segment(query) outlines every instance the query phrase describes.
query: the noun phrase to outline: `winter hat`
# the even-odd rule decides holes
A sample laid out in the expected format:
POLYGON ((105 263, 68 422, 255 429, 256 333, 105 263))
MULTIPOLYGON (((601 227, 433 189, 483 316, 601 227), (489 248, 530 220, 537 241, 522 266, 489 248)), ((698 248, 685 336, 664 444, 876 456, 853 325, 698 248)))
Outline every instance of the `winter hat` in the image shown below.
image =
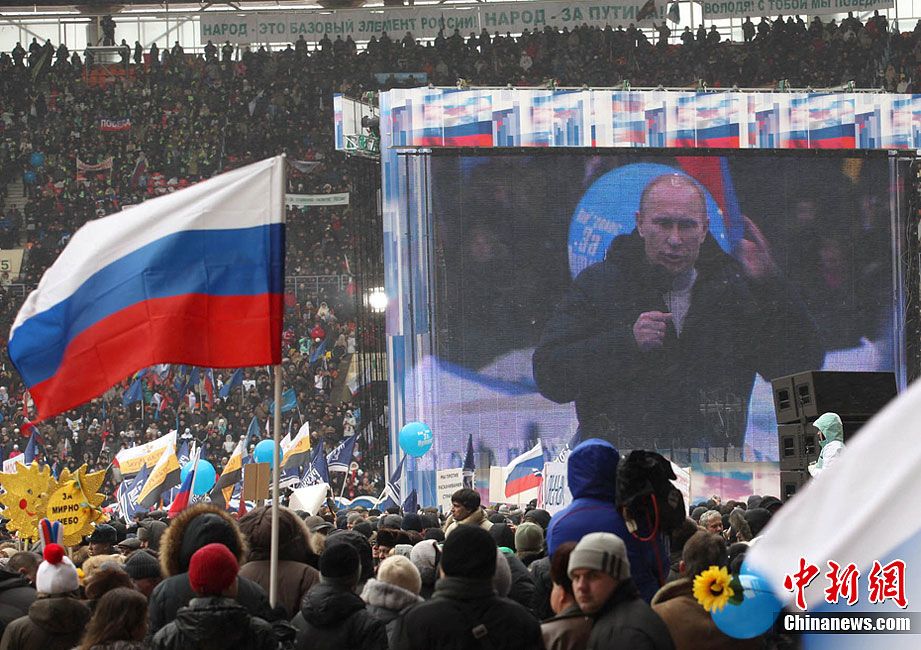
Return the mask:
POLYGON ((492 577, 492 584, 498 595, 505 598, 511 590, 512 580, 511 568, 505 555, 501 550, 497 548, 495 573, 492 577))
POLYGON ((428 528, 425 533, 424 538, 426 540, 434 540, 438 542, 444 542, 445 538, 444 531, 439 528, 428 528))
POLYGON ((547 511, 543 509, 532 509, 523 516, 524 522, 532 522, 538 524, 545 532, 549 525, 551 518, 551 514, 547 511))
POLYGON ((79 588, 79 580, 76 568, 70 559, 66 556, 64 548, 57 544, 48 544, 45 548, 43 554, 44 560, 38 568, 36 576, 36 590, 40 593, 48 595, 63 594, 75 591, 79 588))
POLYGON ((492 579, 496 571, 497 547, 496 543, 487 531, 477 526, 460 525, 446 539, 443 549, 441 561, 441 566, 446 576, 482 579, 492 579))
POLYGON ((624 580, 630 577, 630 566, 624 542, 614 534, 598 532, 585 535, 577 544, 570 555, 568 567, 568 575, 572 578, 573 571, 579 569, 591 569, 603 572, 618 580, 624 580))
POLYGON ((380 519, 379 528, 386 528, 401 529, 403 521, 403 519, 400 515, 392 514, 387 514, 380 519))
POLYGON ((304 521, 311 533, 319 533, 317 532, 327 533, 335 527, 322 517, 317 515, 307 517, 304 521))
POLYGON ((488 531, 495 541, 498 547, 506 547, 515 550, 515 534, 507 523, 496 523, 488 531))
POLYGON ((694 508, 692 512, 691 517, 695 522, 699 523, 701 515, 708 511, 705 506, 699 506, 694 508))
POLYGON ((543 550, 544 538, 544 532, 540 525, 532 522, 526 521, 517 528, 514 538, 515 544, 515 549, 520 553, 538 553, 543 550))
POLYGON ((760 506, 762 499, 761 495, 752 495, 747 498, 746 509, 750 509, 755 508, 760 506))
POLYGON ((395 555, 385 559, 378 568, 377 577, 379 581, 392 584, 407 590, 417 595, 420 593, 422 585, 422 579, 419 571, 413 563, 407 557, 400 555, 395 555))
POLYGON ((350 544, 335 544, 325 549, 319 560, 319 566, 321 577, 324 581, 334 581, 350 587, 355 586, 358 582, 361 568, 358 553, 350 544))
POLYGON ((406 531, 413 530, 421 533, 423 529, 422 519, 418 514, 412 513, 408 513, 403 518, 401 528, 406 531))
MULTIPOLYGON (((282 506, 279 510, 279 561, 289 561, 304 562, 311 554, 309 542, 309 533, 303 520, 291 510, 282 506)), ((268 560, 270 558, 272 506, 260 506, 250 511, 239 520, 240 529, 249 542, 250 551, 247 560, 252 561, 268 560)))
POLYGON ((750 528, 753 537, 757 537, 770 520, 772 515, 770 511, 764 508, 754 508, 745 512, 744 517, 750 528))
POLYGON ((158 578, 162 577, 161 569, 158 560, 152 555, 145 551, 139 551, 131 555, 125 563, 124 567, 129 576, 134 580, 138 580, 150 578, 158 578))
POLYGON ((108 563, 92 574, 85 582, 84 589, 84 594, 88 600, 98 600, 106 593, 114 589, 123 587, 132 588, 132 584, 130 578, 122 566, 114 563, 108 563))
POLYGON ((89 539, 89 543, 107 543, 113 545, 117 544, 117 532, 112 526, 105 524, 98 524, 95 528, 89 539))
POLYGON ((374 531, 372 524, 367 521, 363 520, 357 523, 353 526, 352 530, 359 533, 368 539, 371 537, 374 531))
POLYGON ((764 509, 768 510, 771 514, 775 514, 780 508, 783 504, 777 497, 771 496, 765 496, 762 500, 758 507, 764 509))
POLYGON ((424 540, 412 547, 410 555, 410 559, 419 572, 423 583, 428 586, 434 585, 437 578, 437 568, 439 564, 441 552, 436 541, 432 540, 424 540))
POLYGON ((118 548, 132 551, 140 549, 141 545, 141 541, 136 537, 128 537, 117 544, 118 548))
POLYGON ((423 513, 420 517, 421 524, 424 529, 440 528, 440 522, 437 514, 429 513, 423 513))
POLYGON ((224 545, 236 556, 241 556, 241 550, 239 545, 238 532, 232 523, 217 513, 206 511, 193 516, 182 534, 179 557, 179 572, 186 570, 194 553, 206 545, 215 543, 224 545))
POLYGON ((408 544, 398 544, 393 547, 392 555, 397 555, 405 557, 409 559, 413 546, 414 545, 408 544))
POLYGON ((365 582, 374 576, 374 561, 370 543, 367 538, 355 531, 344 531, 340 532, 335 532, 327 537, 326 546, 327 549, 338 544, 349 544, 358 554, 361 566, 361 575, 359 582, 365 582))
POLYGON ((193 554, 190 561, 188 574, 190 586, 195 593, 201 595, 219 595, 229 588, 236 579, 239 568, 236 556, 227 546, 219 543, 210 543, 203 546, 193 554))

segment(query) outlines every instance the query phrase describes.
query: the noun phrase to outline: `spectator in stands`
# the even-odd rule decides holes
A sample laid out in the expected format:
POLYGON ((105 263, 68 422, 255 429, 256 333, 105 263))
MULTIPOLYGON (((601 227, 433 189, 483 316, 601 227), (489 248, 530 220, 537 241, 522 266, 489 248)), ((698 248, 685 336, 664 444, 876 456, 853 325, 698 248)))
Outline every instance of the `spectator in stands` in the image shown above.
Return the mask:
POLYGON ((115 588, 101 597, 87 626, 78 650, 145 650, 148 646, 143 642, 147 629, 147 600, 143 595, 129 588, 115 588))
POLYGON ((610 533, 590 533, 579 541, 570 555, 568 569, 576 602, 582 612, 595 618, 588 645, 589 650, 618 647, 655 650, 666 650, 674 648, 668 629, 662 621, 641 598, 631 578, 626 546, 618 536, 610 533))
POLYGON ((384 623, 367 612, 364 601, 354 592, 362 576, 362 566, 358 554, 350 544, 336 544, 327 547, 320 559, 320 583, 308 592, 301 604, 299 613, 291 621, 297 629, 297 648, 301 650, 354 648, 358 650, 384 650, 388 647, 387 634, 384 623))
MULTIPOLYGON (((302 519, 289 509, 282 507, 279 511, 279 534, 277 603, 286 610, 286 620, 294 617, 300 610, 300 605, 305 595, 320 580, 319 572, 307 563, 308 559, 315 561, 315 556, 310 544, 310 534, 302 519)), ((269 585, 271 538, 271 507, 258 507, 240 519, 240 529, 249 542, 249 553, 247 561, 240 569, 239 575, 252 580, 268 593, 269 585)))
MULTIPOLYGON (((150 633, 155 634, 168 623, 174 620, 179 609, 188 604, 195 594, 190 578, 190 561, 196 551, 209 544, 223 544, 234 554, 238 563, 247 556, 248 546, 237 524, 225 511, 209 504, 197 504, 181 512, 168 528, 161 545, 160 561, 166 578, 156 586, 150 596, 150 633)), ((273 618, 265 592, 255 583, 243 577, 236 578, 238 570, 234 569, 235 587, 234 599, 253 616, 269 620, 273 618)))
POLYGON ((18 571, 10 569, 9 565, 5 568, 0 567, 0 637, 2 637, 3 629, 13 621, 28 614, 29 608, 36 598, 36 591, 29 579, 18 571))
POLYGON ((63 547, 51 543, 44 549, 44 560, 39 567, 36 578, 37 599, 30 606, 27 615, 13 621, 7 625, 0 643, 0 650, 61 650, 74 647, 79 641, 90 618, 90 609, 79 599, 79 581, 76 567, 66 555, 63 547))
POLYGON ((723 531, 722 515, 716 510, 708 510, 700 516, 699 525, 704 529, 710 533, 720 535, 723 531))
POLYGON ((666 585, 654 597, 652 607, 668 628, 677 650, 692 649, 711 650, 737 648, 743 650, 763 647, 761 638, 742 640, 728 637, 717 628, 710 614, 699 603, 693 594, 693 579, 711 566, 726 567, 728 562, 726 543, 720 536, 704 531, 698 531, 685 545, 679 570, 680 578, 666 585))
POLYGON ((194 552, 189 563, 188 578, 191 589, 196 597, 185 607, 180 608, 174 620, 157 632, 151 646, 158 650, 183 650, 187 648, 212 648, 216 643, 222 646, 248 648, 259 650, 275 650, 277 642, 271 625, 264 620, 254 616, 236 599, 239 581, 237 556, 226 545, 219 543, 208 543, 194 552))
POLYGON ((479 494, 474 490, 467 488, 462 488, 453 493, 451 499, 451 513, 447 518, 443 527, 446 538, 461 525, 470 526, 477 526, 488 531, 493 525, 486 517, 485 512, 482 508, 479 494))
POLYGON ((456 646, 459 640, 472 637, 485 647, 491 646, 508 650, 540 648, 541 644, 539 624, 524 607, 507 599, 497 596, 493 584, 498 559, 497 548, 489 533, 477 526, 461 525, 446 536, 440 566, 442 577, 438 582, 432 599, 412 607, 397 622, 392 648, 402 650, 432 650, 456 646))
POLYGON ((422 586, 422 580, 419 571, 409 558, 397 554, 385 559, 378 568, 377 578, 369 580, 360 595, 367 605, 368 614, 383 622, 386 627, 389 642, 393 643, 393 634, 396 627, 396 620, 406 609, 424 600, 419 596, 422 586))
POLYGON ((668 571, 665 539, 655 539, 643 543, 629 532, 623 519, 616 506, 616 471, 620 458, 618 451, 607 441, 591 439, 579 444, 570 454, 567 460, 569 485, 574 500, 569 505, 553 517, 547 531, 548 552, 552 555, 560 544, 569 541, 577 542, 590 532, 607 532, 618 536, 626 545, 632 572, 632 578, 647 603, 664 582, 668 571))
POLYGON ((565 542, 559 546, 551 559, 550 572, 553 583, 553 589, 550 600, 550 604, 555 616, 542 623, 541 628, 545 650, 578 650, 587 646, 593 620, 582 612, 576 602, 572 587, 572 582, 568 575, 568 565, 571 552, 576 546, 575 542, 565 542))

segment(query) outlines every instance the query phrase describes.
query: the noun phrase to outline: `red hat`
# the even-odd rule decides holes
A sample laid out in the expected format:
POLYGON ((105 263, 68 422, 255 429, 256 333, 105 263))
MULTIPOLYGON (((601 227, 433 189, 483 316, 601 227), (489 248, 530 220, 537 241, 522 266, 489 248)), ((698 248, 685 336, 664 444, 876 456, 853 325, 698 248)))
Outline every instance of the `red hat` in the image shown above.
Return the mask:
POLYGON ((188 571, 190 586, 195 593, 201 595, 218 595, 222 593, 232 585, 236 579, 239 567, 236 557, 225 545, 218 543, 212 543, 204 546, 192 555, 188 571))

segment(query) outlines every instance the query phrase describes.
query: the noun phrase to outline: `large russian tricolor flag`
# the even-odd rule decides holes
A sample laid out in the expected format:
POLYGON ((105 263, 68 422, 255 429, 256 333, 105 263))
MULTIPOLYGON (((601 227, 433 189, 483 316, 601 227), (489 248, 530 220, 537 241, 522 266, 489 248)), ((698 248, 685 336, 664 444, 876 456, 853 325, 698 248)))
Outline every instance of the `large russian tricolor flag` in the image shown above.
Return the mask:
POLYGON ((30 391, 40 419, 51 417, 97 396, 138 369, 158 363, 189 364, 204 367, 239 367, 280 363, 284 276, 284 157, 275 157, 222 174, 183 190, 151 200, 90 223, 78 230, 22 307, 10 331, 9 354, 30 391))
POLYGON ((544 464, 544 457, 541 440, 538 440, 537 444, 530 450, 514 458, 506 468, 505 497, 511 497, 531 489, 540 487, 542 480, 542 475, 544 464))

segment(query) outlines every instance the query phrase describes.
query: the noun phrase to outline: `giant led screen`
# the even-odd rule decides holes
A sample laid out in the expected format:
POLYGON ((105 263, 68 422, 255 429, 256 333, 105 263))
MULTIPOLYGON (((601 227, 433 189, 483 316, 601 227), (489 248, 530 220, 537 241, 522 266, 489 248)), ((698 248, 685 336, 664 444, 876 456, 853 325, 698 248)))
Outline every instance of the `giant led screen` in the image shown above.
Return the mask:
POLYGON ((886 155, 740 152, 722 156, 661 153, 531 152, 438 152, 430 158, 430 230, 433 234, 432 353, 417 362, 414 372, 425 396, 440 466, 458 466, 469 433, 494 464, 503 464, 541 439, 548 457, 588 436, 606 438, 622 449, 657 449, 683 460, 696 448, 730 448, 746 460, 777 460, 776 424, 769 382, 773 377, 814 369, 892 371, 895 363, 892 244, 894 175, 886 155))

